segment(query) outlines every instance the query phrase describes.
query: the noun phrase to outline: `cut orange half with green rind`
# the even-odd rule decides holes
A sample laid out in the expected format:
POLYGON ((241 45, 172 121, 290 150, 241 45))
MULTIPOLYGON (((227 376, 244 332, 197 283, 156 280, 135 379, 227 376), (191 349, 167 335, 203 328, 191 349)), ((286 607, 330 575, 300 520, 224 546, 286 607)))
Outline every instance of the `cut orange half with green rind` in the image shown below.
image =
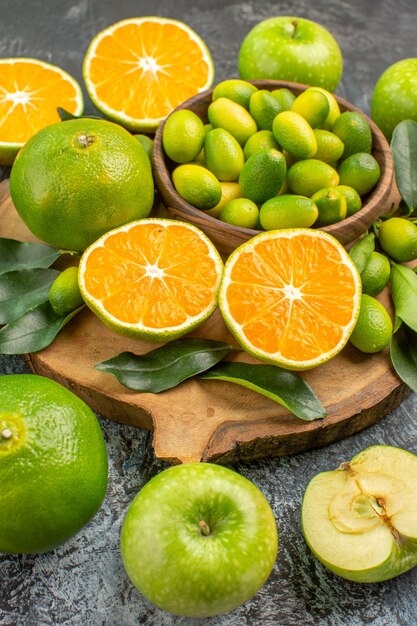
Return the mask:
POLYGON ((0 164, 11 165, 20 148, 35 134, 44 127, 60 121, 57 109, 59 106, 76 116, 82 115, 84 105, 81 87, 75 79, 62 69, 49 63, 36 59, 19 57, 0 59, 0 164))
POLYGON ((83 66, 84 81, 88 92, 95 105, 104 115, 131 130, 147 132, 154 131, 159 124, 176 107, 189 98, 209 88, 214 81, 214 66, 211 55, 206 45, 196 32, 182 22, 171 19, 152 16, 121 20, 96 35, 88 47, 83 66))
POLYGON ((200 229, 188 223, 162 218, 149 218, 130 223, 110 231, 101 237, 82 254, 79 267, 79 284, 82 295, 87 305, 102 321, 116 332, 141 339, 162 342, 175 339, 193 330, 209 317, 217 307, 217 298, 223 267, 221 257, 212 243, 200 229))
POLYGON ((357 270, 343 246, 332 236, 319 230, 304 228, 269 231, 256 236, 238 247, 230 256, 226 262, 219 293, 219 306, 225 321, 233 335, 245 350, 260 360, 272 363, 286 369, 303 370, 320 365, 338 354, 346 344, 355 325, 360 310, 361 281, 357 270))

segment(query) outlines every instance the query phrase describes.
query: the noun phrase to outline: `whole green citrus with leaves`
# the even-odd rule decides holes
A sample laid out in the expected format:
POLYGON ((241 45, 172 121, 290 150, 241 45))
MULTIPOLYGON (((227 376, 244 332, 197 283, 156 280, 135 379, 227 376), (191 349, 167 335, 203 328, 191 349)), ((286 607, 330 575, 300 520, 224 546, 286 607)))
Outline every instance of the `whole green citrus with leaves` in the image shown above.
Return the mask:
POLYGON ((117 124, 103 120, 90 118, 79 118, 53 124, 41 130, 28 141, 18 154, 10 173, 10 193, 17 211, 32 233, 44 242, 61 249, 82 251, 105 232, 128 222, 149 216, 154 200, 154 185, 150 162, 145 149, 129 132, 117 124))
POLYGON ((89 522, 99 509, 106 495, 108 466, 105 442, 98 420, 92 410, 78 397, 60 384, 47 378, 32 374, 1 375, 0 383, 0 553, 35 553, 50 550, 62 544, 89 522))

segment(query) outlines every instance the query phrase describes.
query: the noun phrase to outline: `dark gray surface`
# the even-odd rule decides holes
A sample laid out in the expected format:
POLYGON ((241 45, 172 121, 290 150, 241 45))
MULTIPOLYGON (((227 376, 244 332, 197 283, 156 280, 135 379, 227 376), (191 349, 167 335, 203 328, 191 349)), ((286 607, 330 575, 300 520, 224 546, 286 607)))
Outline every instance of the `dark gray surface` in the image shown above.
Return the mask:
MULTIPOLYGON (((176 618, 153 607, 132 587, 123 570, 118 545, 120 526, 128 504, 143 484, 165 465, 154 460, 150 451, 150 434, 100 418, 108 447, 110 470, 108 494, 104 505, 92 522, 66 545, 50 553, 37 556, 0 556, 0 626, 83 625, 92 626, 127 626, 141 624, 168 626, 176 624, 222 626, 268 625, 377 626, 414 626, 417 622, 417 569, 384 584, 362 585, 347 582, 326 571, 309 552, 302 537, 299 518, 302 494, 310 478, 317 472, 334 468, 367 446, 377 443, 385 443, 406 448, 417 454, 416 398, 413 393, 399 408, 375 426, 355 436, 322 449, 287 458, 237 464, 233 468, 256 483, 267 495, 276 516, 280 538, 279 555, 269 581, 253 599, 235 611, 224 616, 203 620, 176 618)), ((370 0, 269 2, 209 0, 148 2, 141 0, 56 0, 40 1, 0 0, 0 57, 17 56, 35 57, 60 65, 82 82, 81 71, 83 57, 90 40, 99 30, 124 17, 154 14, 184 20, 203 37, 211 50, 216 67, 216 81, 237 76, 237 54, 244 35, 260 20, 280 14, 308 17, 325 25, 339 41, 345 61, 344 76, 337 93, 368 112, 373 87, 378 77, 387 66, 402 58, 416 56, 417 0, 370 0)), ((0 357, 0 374, 28 371, 20 357, 0 357)), ((93 113, 94 108, 86 96, 86 112, 93 113)), ((341 380, 340 385, 349 385, 349 380, 341 380)))

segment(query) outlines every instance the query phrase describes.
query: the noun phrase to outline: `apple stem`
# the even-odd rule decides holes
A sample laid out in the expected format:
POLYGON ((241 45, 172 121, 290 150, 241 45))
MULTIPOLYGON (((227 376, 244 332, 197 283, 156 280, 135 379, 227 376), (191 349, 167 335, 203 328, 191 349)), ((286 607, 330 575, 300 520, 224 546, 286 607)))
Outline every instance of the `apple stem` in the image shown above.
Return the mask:
POLYGON ((13 434, 13 433, 10 428, 5 428, 0 432, 0 436, 4 439, 8 440, 8 439, 12 438, 13 434))
POLYGON ((201 533, 203 536, 207 536, 211 533, 209 525, 203 520, 200 520, 198 524, 200 528, 201 533))
POLYGON ((292 39, 296 38, 295 37, 296 32, 298 25, 298 24, 297 20, 293 20, 292 22, 292 26, 294 27, 292 35, 292 39))

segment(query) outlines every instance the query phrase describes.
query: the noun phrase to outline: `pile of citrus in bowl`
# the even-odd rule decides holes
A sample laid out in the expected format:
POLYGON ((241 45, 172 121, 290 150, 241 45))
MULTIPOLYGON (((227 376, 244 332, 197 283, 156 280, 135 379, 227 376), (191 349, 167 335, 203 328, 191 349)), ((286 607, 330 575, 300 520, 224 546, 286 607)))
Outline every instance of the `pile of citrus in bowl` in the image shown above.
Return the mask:
POLYGON ((172 182, 179 196, 195 207, 233 226, 262 230, 307 227, 321 228, 341 221, 359 212, 367 195, 376 187, 381 175, 381 168, 373 153, 373 140, 371 127, 366 116, 355 110, 342 111, 334 95, 321 87, 308 87, 297 91, 286 88, 260 88, 256 84, 238 79, 228 79, 214 87, 207 111, 207 123, 191 109, 174 110, 163 126, 162 141, 164 152, 173 163, 172 182))

